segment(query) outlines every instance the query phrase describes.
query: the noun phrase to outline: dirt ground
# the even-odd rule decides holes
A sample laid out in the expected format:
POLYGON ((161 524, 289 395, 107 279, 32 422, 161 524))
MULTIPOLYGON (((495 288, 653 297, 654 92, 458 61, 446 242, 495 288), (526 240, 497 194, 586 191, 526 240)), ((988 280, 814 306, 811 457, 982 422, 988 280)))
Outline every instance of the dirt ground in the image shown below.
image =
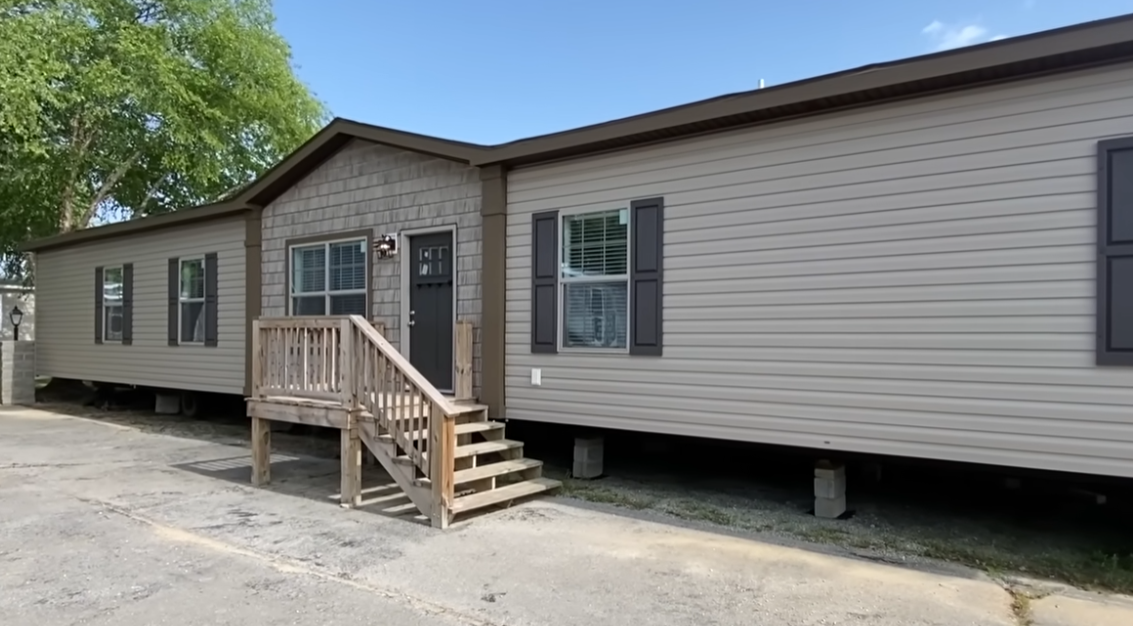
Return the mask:
POLYGON ((246 430, 239 425, 137 413, 92 411, 98 420, 71 417, 44 410, 0 409, 0 548, 0 611, 6 624, 237 624, 358 623, 360 619, 395 624, 624 624, 630 619, 658 625, 681 624, 1031 624, 1039 626, 1104 626, 1133 623, 1133 602, 1126 598, 1089 593, 1058 585, 1007 579, 921 557, 894 564, 855 555, 843 548, 800 541, 782 533, 739 531, 688 516, 683 520, 652 506, 636 510, 566 497, 544 498, 461 522, 448 531, 432 530, 399 507, 383 476, 368 472, 365 485, 378 504, 359 510, 340 510, 333 499, 338 477, 332 442, 277 433, 271 489, 250 488, 246 430))

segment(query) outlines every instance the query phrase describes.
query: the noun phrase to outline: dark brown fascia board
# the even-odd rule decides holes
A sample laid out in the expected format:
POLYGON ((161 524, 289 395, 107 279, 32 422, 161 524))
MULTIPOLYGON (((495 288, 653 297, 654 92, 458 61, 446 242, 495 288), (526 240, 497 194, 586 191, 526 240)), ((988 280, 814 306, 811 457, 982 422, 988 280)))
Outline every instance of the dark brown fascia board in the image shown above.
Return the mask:
POLYGON ((1133 13, 1116 17, 965 48, 915 57, 889 63, 872 65, 768 88, 737 93, 581 128, 519 140, 497 146, 472 158, 471 165, 482 166, 494 163, 525 164, 553 158, 564 152, 573 152, 578 156, 586 152, 586 146, 693 125, 769 109, 892 87, 956 74, 975 73, 985 69, 1075 53, 1133 42, 1133 13))
POLYGON ((406 132, 362 123, 342 118, 335 118, 314 136, 241 192, 235 199, 239 203, 265 206, 299 181, 353 139, 359 139, 466 164, 470 163, 489 148, 485 146, 406 132))
POLYGON ((230 202, 222 202, 207 205, 90 228, 39 239, 21 245, 19 249, 24 252, 41 252, 46 250, 146 232, 160 229, 180 226, 240 214, 249 209, 246 206, 230 202))

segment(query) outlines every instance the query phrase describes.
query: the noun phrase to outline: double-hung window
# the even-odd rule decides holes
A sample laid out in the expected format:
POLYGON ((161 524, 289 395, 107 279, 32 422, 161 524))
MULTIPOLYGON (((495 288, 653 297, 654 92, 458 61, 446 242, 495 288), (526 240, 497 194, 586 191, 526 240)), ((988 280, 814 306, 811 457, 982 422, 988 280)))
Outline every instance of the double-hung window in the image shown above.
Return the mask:
POLYGON ((552 354, 560 351, 600 351, 641 356, 661 356, 663 347, 663 292, 664 200, 660 197, 632 200, 625 206, 586 212, 548 210, 531 215, 531 353, 552 354))
POLYGON ((562 216, 561 230, 560 277, 562 306, 561 343, 564 348, 602 348, 627 350, 629 310, 628 286, 629 276, 629 212, 627 208, 562 216))
POLYGON ((290 305, 290 315, 367 315, 368 250, 366 238, 321 243, 299 245, 291 247, 290 305))
POLYGON ((179 311, 179 329, 180 343, 185 344, 204 343, 206 322, 205 305, 206 294, 205 283, 206 261, 204 257, 180 258, 179 311))
POLYGON ((119 342, 123 340, 124 320, 124 266, 102 267, 102 341, 108 341, 119 342))

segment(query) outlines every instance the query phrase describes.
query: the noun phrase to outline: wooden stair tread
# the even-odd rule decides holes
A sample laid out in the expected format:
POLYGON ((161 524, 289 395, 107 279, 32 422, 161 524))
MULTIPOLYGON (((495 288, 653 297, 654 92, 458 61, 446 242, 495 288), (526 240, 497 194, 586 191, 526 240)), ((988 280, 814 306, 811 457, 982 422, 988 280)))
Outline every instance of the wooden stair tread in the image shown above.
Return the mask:
MULTIPOLYGON (((504 423, 498 422, 484 421, 486 422, 473 422, 454 425, 455 434, 459 435, 496 430, 504 428, 504 423)), ((428 436, 428 429, 422 429, 406 433, 411 440, 419 440, 428 436)), ((391 442, 394 440, 393 435, 381 435, 380 439, 391 442)))
POLYGON ((454 454, 454 458, 461 458, 483 454, 505 451, 511 449, 523 447, 523 442, 505 439, 499 440, 480 442, 455 447, 454 454))
POLYGON ((454 485, 503 475, 524 470, 536 468, 543 465, 542 461, 526 458, 518 459, 489 464, 474 468, 456 471, 454 475, 454 485))
MULTIPOLYGON (((503 439, 483 442, 454 447, 454 458, 460 458, 505 451, 510 449, 521 448, 524 444, 518 441, 503 439)), ((406 455, 402 454, 395 458, 396 462, 407 464, 411 463, 410 458, 406 455)), ((422 453, 423 461, 428 462, 429 453, 422 453)))
POLYGON ((561 481, 541 477, 495 489, 455 498, 452 508, 454 513, 466 512, 510 501, 519 498, 555 489, 561 486, 561 481))

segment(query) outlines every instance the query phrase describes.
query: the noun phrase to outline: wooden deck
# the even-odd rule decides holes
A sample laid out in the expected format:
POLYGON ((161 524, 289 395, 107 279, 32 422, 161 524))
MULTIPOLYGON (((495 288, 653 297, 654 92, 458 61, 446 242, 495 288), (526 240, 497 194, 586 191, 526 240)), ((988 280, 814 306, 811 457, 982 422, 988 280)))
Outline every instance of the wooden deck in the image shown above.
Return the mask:
POLYGON ((246 410, 252 421, 253 462, 252 481, 259 486, 270 481, 271 420, 340 429, 341 436, 341 505, 351 507, 361 505, 362 448, 367 448, 423 514, 437 527, 447 527, 454 516, 558 488, 561 483, 542 477, 542 462, 523 457, 523 443, 505 438, 505 424, 488 420, 488 408, 471 398, 471 324, 457 322, 457 394, 449 396, 441 394, 381 335, 380 330, 359 316, 257 320, 253 334, 253 393, 246 410))

